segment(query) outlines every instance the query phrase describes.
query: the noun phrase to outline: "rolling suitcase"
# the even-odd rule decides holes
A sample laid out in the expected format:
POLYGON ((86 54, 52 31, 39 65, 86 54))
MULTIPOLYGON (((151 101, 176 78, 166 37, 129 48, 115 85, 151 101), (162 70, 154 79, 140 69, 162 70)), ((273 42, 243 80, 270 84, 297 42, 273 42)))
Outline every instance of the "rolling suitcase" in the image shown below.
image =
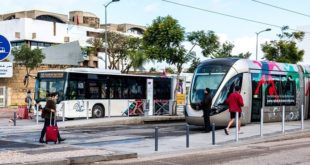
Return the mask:
POLYGON ((29 118, 28 113, 27 107, 25 106, 18 106, 18 118, 21 119, 28 119, 29 118))
POLYGON ((59 131, 57 126, 56 125, 56 117, 55 115, 54 125, 52 125, 52 113, 51 111, 50 120, 50 124, 46 129, 46 145, 49 142, 54 142, 56 144, 58 140, 58 131, 59 131))

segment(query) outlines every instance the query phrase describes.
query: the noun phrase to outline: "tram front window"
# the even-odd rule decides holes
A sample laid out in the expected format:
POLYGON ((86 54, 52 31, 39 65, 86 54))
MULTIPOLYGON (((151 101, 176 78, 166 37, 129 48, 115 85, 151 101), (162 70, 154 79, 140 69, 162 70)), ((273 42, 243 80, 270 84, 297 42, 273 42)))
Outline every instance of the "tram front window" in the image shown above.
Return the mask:
POLYGON ((211 92, 211 95, 214 95, 220 84, 223 79, 224 75, 225 74, 221 74, 217 73, 216 74, 204 75, 206 74, 200 75, 196 75, 194 81, 194 82, 191 93, 191 103, 193 104, 197 104, 201 102, 203 100, 204 96, 204 92, 205 88, 210 88, 211 92))
POLYGON ((199 67, 195 72, 190 94, 190 102, 191 106, 193 109, 197 109, 199 102, 200 104, 204 97, 204 92, 205 88, 209 88, 211 91, 211 95, 214 96, 226 74, 228 71, 230 67, 229 66, 221 65, 206 65, 199 67))

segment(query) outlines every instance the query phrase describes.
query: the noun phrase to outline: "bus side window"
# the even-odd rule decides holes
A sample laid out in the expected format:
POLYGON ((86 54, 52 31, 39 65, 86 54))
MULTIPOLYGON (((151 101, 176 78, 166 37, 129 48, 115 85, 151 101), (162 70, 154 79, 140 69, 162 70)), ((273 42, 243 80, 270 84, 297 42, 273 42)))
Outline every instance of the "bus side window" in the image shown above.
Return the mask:
POLYGON ((79 81, 78 83, 77 94, 77 98, 80 99, 85 99, 85 82, 83 81, 79 81))
POLYGON ((102 83, 101 86, 101 98, 107 98, 107 93, 106 90, 107 92, 107 87, 106 83, 102 83))
POLYGON ((77 99, 77 83, 78 85, 77 81, 69 81, 69 84, 67 88, 67 92, 66 95, 68 99, 73 100, 77 99))

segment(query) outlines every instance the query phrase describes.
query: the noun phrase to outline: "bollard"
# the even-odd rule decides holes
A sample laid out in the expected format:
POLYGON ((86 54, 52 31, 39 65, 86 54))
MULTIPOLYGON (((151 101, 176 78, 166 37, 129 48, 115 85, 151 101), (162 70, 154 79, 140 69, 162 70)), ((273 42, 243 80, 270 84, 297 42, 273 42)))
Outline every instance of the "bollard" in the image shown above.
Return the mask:
POLYGON ((189 126, 190 125, 186 124, 186 148, 189 148, 189 126))
POLYGON ((111 115, 110 116, 111 113, 111 108, 110 103, 111 105, 110 100, 109 98, 108 103, 108 116, 110 119, 111 115))
POLYGON ((158 151, 158 127, 155 127, 155 151, 158 151))
POLYGON ((237 134, 235 136, 236 140, 235 138, 236 142, 238 142, 239 136, 238 128, 239 118, 239 112, 236 112, 235 120, 236 119, 235 121, 236 125, 236 129, 235 133, 237 134))
POLYGON ((63 108, 62 109, 62 122, 65 122, 65 106, 66 105, 62 104, 63 108))
POLYGON ((215 145, 215 125, 216 124, 212 123, 212 144, 215 145))
POLYGON ((127 111, 127 116, 130 117, 130 101, 128 99, 128 101, 127 105, 128 103, 127 108, 128 106, 127 111))
POLYGON ((38 114, 39 112, 39 104, 36 104, 36 108, 35 106, 36 110, 36 123, 38 126, 39 120, 38 114))
POLYGON ((17 118, 16 112, 14 112, 13 120, 14 126, 16 126, 16 122, 17 118))
POLYGON ((304 109, 302 108, 304 108, 302 103, 301 108, 301 130, 304 130, 304 109))
POLYGON ((88 113, 89 109, 89 101, 87 101, 86 108, 86 118, 88 121, 89 117, 89 111, 88 113))
POLYGON ((285 133, 285 106, 283 106, 282 111, 282 133, 285 133))
POLYGON ((261 112, 260 123, 260 135, 262 138, 263 134, 263 125, 264 115, 263 108, 261 108, 261 112))

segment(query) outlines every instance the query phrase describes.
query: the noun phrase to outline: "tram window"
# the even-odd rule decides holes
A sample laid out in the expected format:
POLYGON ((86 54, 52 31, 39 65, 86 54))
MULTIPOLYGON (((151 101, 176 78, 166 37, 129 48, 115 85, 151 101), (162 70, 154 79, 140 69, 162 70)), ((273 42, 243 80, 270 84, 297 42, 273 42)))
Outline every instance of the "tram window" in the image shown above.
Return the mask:
POLYGON ((281 93, 281 85, 280 76, 276 75, 269 75, 268 77, 267 84, 266 95, 270 97, 278 97, 281 93))
POLYGON ((292 76, 282 76, 282 95, 292 95, 293 93, 293 91, 294 87, 293 89, 294 83, 293 79, 292 81, 292 76))
POLYGON ((194 103, 199 103, 203 100, 204 96, 204 92, 205 88, 207 88, 211 89, 211 95, 214 95, 224 77, 224 74, 218 74, 202 75, 198 75, 198 73, 195 77, 194 83, 191 92, 191 102, 194 103))
POLYGON ((288 105, 295 105, 296 103, 296 92, 295 87, 296 89, 296 85, 295 81, 293 81, 291 76, 279 75, 268 75, 267 87, 266 89, 265 100, 265 105, 268 106, 288 105))
POLYGON ((223 88, 219 96, 215 102, 214 105, 218 105, 223 104, 229 95, 230 94, 234 91, 234 87, 236 86, 240 86, 241 88, 242 84, 242 74, 239 74, 230 79, 227 83, 223 88))

